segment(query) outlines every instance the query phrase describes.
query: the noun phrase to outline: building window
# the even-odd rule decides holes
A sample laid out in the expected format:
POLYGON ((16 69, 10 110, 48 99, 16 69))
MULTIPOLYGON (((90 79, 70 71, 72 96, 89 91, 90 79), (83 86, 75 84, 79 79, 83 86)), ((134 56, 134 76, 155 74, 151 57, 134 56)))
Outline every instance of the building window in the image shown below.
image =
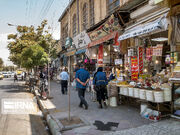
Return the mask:
POLYGON ((74 14, 73 19, 73 37, 75 37, 77 33, 76 24, 76 14, 74 14))
POLYGON ((68 23, 63 27, 62 34, 62 43, 64 46, 65 42, 65 41, 68 36, 68 23))
POLYGON ((116 9, 120 6, 120 0, 107 0, 107 7, 108 11, 107 9, 108 13, 108 14, 112 14, 115 10, 116 9))
POLYGON ((95 21, 94 20, 94 0, 90 0, 90 26, 93 26, 95 21))
POLYGON ((83 16, 82 21, 82 29, 85 30, 88 28, 88 7, 87 3, 84 3, 82 11, 83 15, 82 18, 83 16))

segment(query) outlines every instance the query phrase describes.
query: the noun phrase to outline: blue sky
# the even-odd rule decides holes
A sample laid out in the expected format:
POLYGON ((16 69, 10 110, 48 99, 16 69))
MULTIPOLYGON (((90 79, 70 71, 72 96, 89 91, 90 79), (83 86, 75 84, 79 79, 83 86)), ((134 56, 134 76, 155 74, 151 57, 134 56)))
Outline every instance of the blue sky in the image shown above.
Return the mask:
POLYGON ((9 23, 16 25, 34 25, 36 26, 40 24, 43 19, 47 19, 48 23, 51 27, 52 28, 51 33, 52 31, 54 39, 59 39, 60 35, 60 27, 58 21, 59 18, 63 11, 66 7, 68 4, 69 0, 0 0, 0 57, 4 59, 5 64, 9 65, 12 63, 8 61, 9 52, 7 48, 7 36, 9 33, 13 33, 16 31, 15 27, 11 26, 11 27, 6 24, 9 23))

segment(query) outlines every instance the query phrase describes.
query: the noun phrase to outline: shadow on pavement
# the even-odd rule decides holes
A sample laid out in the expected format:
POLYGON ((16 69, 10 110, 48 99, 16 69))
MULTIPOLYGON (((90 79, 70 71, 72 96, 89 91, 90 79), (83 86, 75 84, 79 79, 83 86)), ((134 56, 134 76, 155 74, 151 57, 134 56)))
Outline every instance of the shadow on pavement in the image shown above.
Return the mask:
POLYGON ((29 117, 30 118, 31 130, 32 135, 50 135, 50 131, 49 130, 46 126, 46 122, 45 119, 44 121, 42 117, 38 115, 34 115, 30 114, 29 117))

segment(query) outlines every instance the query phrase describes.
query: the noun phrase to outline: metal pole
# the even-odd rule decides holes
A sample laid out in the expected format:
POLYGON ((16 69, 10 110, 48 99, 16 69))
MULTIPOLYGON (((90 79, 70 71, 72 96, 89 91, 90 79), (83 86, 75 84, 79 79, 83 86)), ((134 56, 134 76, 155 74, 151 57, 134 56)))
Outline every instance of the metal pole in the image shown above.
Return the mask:
MULTIPOLYGON (((49 93, 48 97, 50 97, 50 64, 49 63, 50 61, 48 61, 48 93, 49 93)), ((48 55, 49 60, 50 60, 50 56, 49 58, 50 55, 48 55)))
MULTIPOLYGON (((68 119, 69 123, 71 119, 70 112, 70 87, 68 85, 68 119)), ((70 16, 70 0, 69 1, 69 18, 68 16, 69 20, 68 22, 69 22, 68 26, 69 24, 68 31, 68 37, 70 37, 70 24, 71 26, 70 19, 71 21, 70 16)), ((70 78, 69 81, 70 83, 70 78)), ((70 73, 70 72, 69 71, 69 73, 70 73)), ((69 75, 70 77, 70 74, 69 75)))

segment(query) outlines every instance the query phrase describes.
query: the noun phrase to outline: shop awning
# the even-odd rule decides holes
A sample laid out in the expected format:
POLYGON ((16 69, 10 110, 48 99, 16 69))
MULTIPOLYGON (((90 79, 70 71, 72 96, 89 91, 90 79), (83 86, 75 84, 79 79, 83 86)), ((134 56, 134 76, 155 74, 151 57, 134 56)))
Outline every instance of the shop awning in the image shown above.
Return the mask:
POLYGON ((77 55, 78 54, 85 53, 86 51, 86 49, 80 49, 82 50, 78 50, 75 54, 77 55))
POLYGON ((124 35, 119 36, 118 41, 124 40, 130 38, 143 35, 143 34, 147 34, 152 32, 164 30, 167 30, 167 26, 168 24, 167 20, 165 16, 163 16, 163 17, 156 20, 152 22, 144 24, 137 26, 136 27, 129 30, 123 34, 124 35))
POLYGON ((112 32, 114 33, 111 33, 105 36, 98 40, 96 40, 88 44, 88 47, 91 47, 99 44, 103 44, 102 43, 114 38, 115 38, 117 32, 112 32))

